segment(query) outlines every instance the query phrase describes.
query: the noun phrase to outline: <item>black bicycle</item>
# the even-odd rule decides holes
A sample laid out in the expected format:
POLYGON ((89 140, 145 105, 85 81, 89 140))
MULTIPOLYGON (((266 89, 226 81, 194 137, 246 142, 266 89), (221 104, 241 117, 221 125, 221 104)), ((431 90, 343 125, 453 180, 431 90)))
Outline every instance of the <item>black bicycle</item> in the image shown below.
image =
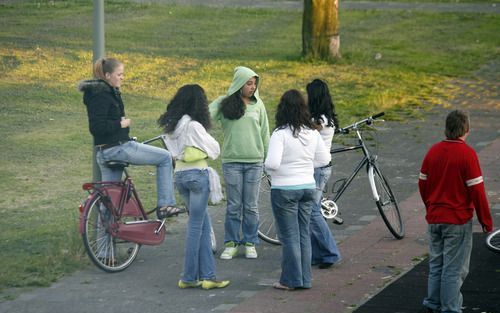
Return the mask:
MULTIPOLYGON (((361 150, 363 157, 355 167, 349 177, 339 181, 341 184, 332 198, 326 197, 322 199, 321 213, 327 219, 331 219, 334 223, 339 224, 343 223, 337 204, 337 202, 362 168, 366 168, 368 180, 372 195, 381 216, 385 224, 393 236, 397 239, 402 239, 405 234, 405 228, 398 202, 389 185, 388 181, 381 172, 377 160, 377 156, 370 151, 362 135, 362 127, 368 125, 372 125, 374 121, 384 115, 384 111, 340 129, 335 132, 346 134, 350 132, 355 132, 357 139, 357 144, 340 148, 335 148, 331 150, 332 157, 336 154, 352 151, 361 150)), ((270 177, 264 174, 261 180, 259 203, 259 213, 260 221, 258 234, 261 239, 272 244, 281 244, 278 238, 270 201, 270 177)))

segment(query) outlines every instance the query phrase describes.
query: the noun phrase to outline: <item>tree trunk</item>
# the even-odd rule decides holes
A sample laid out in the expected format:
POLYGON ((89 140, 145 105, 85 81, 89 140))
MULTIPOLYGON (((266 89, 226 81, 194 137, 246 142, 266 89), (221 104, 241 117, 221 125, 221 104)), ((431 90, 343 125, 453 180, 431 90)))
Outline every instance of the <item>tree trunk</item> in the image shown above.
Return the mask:
POLYGON ((311 57, 315 59, 325 59, 340 58, 340 37, 338 31, 338 0, 304 0, 304 6, 302 32, 303 57, 311 57))

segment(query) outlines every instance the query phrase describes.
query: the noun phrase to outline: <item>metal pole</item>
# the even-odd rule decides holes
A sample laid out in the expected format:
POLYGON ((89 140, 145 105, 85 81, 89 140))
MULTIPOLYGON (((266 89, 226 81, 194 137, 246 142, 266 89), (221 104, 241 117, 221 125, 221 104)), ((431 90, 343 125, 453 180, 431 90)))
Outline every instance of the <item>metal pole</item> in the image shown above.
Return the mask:
MULTIPOLYGON (((94 0, 93 3, 93 65, 97 59, 105 56, 104 21, 104 0, 94 0)), ((98 165, 96 159, 96 154, 95 143, 93 143, 92 148, 93 177, 93 181, 101 181, 101 173, 98 165)))

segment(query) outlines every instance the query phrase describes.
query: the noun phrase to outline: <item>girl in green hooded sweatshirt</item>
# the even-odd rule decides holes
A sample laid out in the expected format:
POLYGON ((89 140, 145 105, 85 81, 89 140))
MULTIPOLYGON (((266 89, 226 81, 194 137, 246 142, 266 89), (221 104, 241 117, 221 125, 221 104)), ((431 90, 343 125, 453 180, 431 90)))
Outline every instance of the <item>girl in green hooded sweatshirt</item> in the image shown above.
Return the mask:
POLYGON ((259 96, 258 88, 260 83, 258 75, 252 70, 246 67, 235 67, 233 80, 226 95, 218 98, 208 106, 213 119, 221 124, 224 136, 222 151, 222 168, 226 187, 227 207, 225 222, 225 249, 221 255, 221 259, 231 259, 238 254, 238 245, 245 245, 245 258, 258 258, 255 246, 258 242, 258 235, 259 215, 257 206, 260 180, 262 175, 264 158, 267 153, 269 138, 269 124, 265 107, 259 96))

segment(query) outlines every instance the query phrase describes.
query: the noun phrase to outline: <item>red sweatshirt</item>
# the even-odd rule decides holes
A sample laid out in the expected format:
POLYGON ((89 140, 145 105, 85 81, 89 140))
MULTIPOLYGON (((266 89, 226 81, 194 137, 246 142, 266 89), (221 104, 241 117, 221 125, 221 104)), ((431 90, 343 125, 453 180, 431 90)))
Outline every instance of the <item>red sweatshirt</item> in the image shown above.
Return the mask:
POLYGON ((445 140, 432 146, 424 158, 419 177, 419 190, 426 209, 426 219, 429 224, 464 224, 473 218, 474 208, 480 223, 487 232, 493 231, 492 220, 488 202, 486 197, 483 179, 478 159, 475 151, 462 140, 445 140))

